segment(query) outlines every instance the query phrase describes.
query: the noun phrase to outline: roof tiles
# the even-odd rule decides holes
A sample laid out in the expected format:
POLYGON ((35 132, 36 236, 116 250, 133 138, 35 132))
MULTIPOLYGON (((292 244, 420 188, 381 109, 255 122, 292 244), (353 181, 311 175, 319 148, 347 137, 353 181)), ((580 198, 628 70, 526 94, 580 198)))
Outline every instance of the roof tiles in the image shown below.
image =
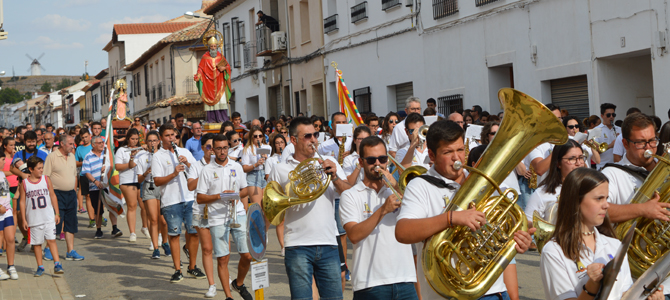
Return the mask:
POLYGON ((114 30, 117 35, 132 34, 139 34, 162 33, 171 33, 196 24, 199 22, 173 22, 171 23, 141 23, 119 24, 114 24, 114 30))

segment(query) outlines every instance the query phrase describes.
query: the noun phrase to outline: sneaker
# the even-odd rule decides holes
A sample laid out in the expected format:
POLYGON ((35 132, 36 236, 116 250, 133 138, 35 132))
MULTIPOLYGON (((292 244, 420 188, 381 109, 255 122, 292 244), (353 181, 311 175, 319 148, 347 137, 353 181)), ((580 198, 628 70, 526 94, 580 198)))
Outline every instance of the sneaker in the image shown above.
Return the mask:
POLYGON ((159 249, 155 249, 153 252, 152 256, 150 257, 153 259, 160 259, 160 253, 159 249))
POLYGON ((19 278, 18 274, 15 267, 13 266, 8 268, 8 272, 12 280, 18 280, 19 278))
POLYGON ((281 257, 285 257, 285 248, 282 248, 281 251, 280 255, 281 257))
POLYGON ((84 257, 78 254, 75 250, 72 250, 66 254, 66 260, 77 261, 84 260, 84 257))
POLYGON ((96 226, 96 224, 94 220, 89 220, 89 223, 88 228, 95 228, 96 226))
POLYGON ((163 241, 162 234, 159 233, 158 236, 158 244, 161 245, 163 244, 163 241))
POLYGON ((216 296, 217 292, 216 285, 210 285, 210 286, 206 294, 205 293, 205 298, 214 298, 216 296))
POLYGON ((60 262, 57 262, 54 267, 54 274, 63 274, 64 272, 62 265, 61 266, 60 262))
POLYGON ((346 281, 351 281, 350 271, 347 268, 345 271, 345 277, 346 281))
POLYGON ((135 233, 131 233, 129 238, 129 242, 131 243, 135 243, 136 241, 136 235, 135 233))
POLYGON ((96 239, 102 239, 103 237, 103 232, 101 230, 97 230, 94 237, 96 239))
POLYGON ((61 232, 59 239, 62 241, 66 240, 65 239, 65 235, 64 232, 61 232))
POLYGON ((197 279, 207 278, 206 277, 206 275, 196 266, 193 267, 195 268, 187 270, 187 274, 197 279))
POLYGON ((0 280, 6 280, 10 278, 10 275, 6 274, 1 268, 0 271, 0 280))
POLYGON ((27 244, 27 239, 25 238, 23 238, 17 247, 17 251, 19 252, 23 252, 27 244))
POLYGON ((85 209, 80 209, 78 212, 81 214, 83 214, 87 212, 85 209))
POLYGON ((3 249, 0 249, 0 256, 3 256, 3 249))
POLYGON ((171 283, 175 283, 180 282, 183 278, 183 276, 180 270, 177 270, 172 276, 170 280, 171 283))
POLYGON ((102 226, 105 227, 107 226, 107 219, 105 218, 103 218, 102 222, 102 226))
POLYGON ((151 242, 149 247, 149 251, 151 251, 155 250, 155 249, 152 242, 151 242))
POLYGON ((142 228, 141 227, 141 232, 147 239, 151 240, 150 232, 149 232, 148 228, 144 228, 146 227, 142 228))
POLYGON ((43 252, 43 259, 49 261, 53 261, 53 257, 51 252, 50 249, 51 248, 45 248, 43 252))
POLYGON ((111 233, 113 237, 119 237, 123 235, 122 231, 121 231, 117 228, 113 230, 112 231, 111 233))
MULTIPOLYGON (((38 277, 42 276, 45 271, 46 270, 42 267, 38 267, 38 268, 34 274, 34 277, 38 277)), ((0 277, 1 279, 1 275, 0 277)))
POLYGON ((162 247, 164 251, 164 255, 170 257, 171 255, 171 251, 170 247, 168 243, 164 243, 163 245, 162 243, 162 247))
POLYGON ((185 244, 182 248, 188 260, 189 258, 190 260, 190 255, 189 251, 186 246, 185 244))
POLYGON ((248 300, 253 300, 253 299, 251 295, 248 291, 245 285, 243 284, 240 286, 237 285, 237 281, 236 280, 237 279, 233 280, 231 284, 231 288, 237 292, 241 295, 243 299, 248 300))

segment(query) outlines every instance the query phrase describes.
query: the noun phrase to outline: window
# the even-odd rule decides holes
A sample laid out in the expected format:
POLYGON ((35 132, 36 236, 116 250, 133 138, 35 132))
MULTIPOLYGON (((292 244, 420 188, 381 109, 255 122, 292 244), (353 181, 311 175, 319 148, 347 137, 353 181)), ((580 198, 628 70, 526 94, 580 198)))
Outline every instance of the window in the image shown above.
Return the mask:
POLYGON ((394 7, 399 6, 401 5, 400 0, 382 0, 382 10, 384 10, 384 11, 394 7))
POLYGON ((237 27, 238 22, 238 18, 232 18, 232 19, 231 23, 233 27, 232 34, 232 53, 233 67, 237 68, 241 67, 240 61, 239 48, 239 38, 238 25, 237 27))
POLYGON ((296 28, 294 22, 294 10, 293 6, 289 6, 289 22, 290 30, 288 38, 289 40, 290 46, 291 48, 295 47, 295 36, 296 28))
POLYGON ((230 24, 225 22, 222 26, 223 30, 222 32, 224 41, 224 55, 228 60, 230 53, 231 42, 230 31, 230 24))
POLYGON ((475 1, 476 7, 478 7, 483 6, 497 1, 499 0, 477 0, 475 1))
POLYGON ((367 1, 366 1, 352 7, 351 10, 351 22, 354 23, 368 18, 367 13, 367 1))
POLYGON ((147 102, 148 100, 149 92, 149 88, 148 81, 149 83, 148 76, 148 65, 145 64, 144 66, 144 70, 145 88, 145 96, 147 96, 147 102))
POLYGON ((238 30, 237 34, 239 38, 239 42, 240 44, 244 44, 246 42, 245 33, 245 28, 244 21, 238 21, 237 24, 237 30, 238 30))
POLYGON ((310 32, 309 9, 309 6, 308 1, 304 0, 300 1, 300 20, 301 36, 301 40, 303 43, 309 41, 310 41, 311 37, 310 32))
POLYGON ((338 30, 337 21, 337 19, 338 15, 336 14, 324 19, 324 33, 326 33, 327 34, 336 30, 338 30))
POLYGON ((433 16, 434 20, 446 17, 454 14, 458 12, 458 4, 457 0, 433 0, 433 16))
POLYGON ((353 91, 354 99, 354 101, 359 112, 363 113, 367 113, 372 111, 371 104, 371 96, 370 87, 367 87, 363 88, 357 89, 353 91))
POLYGON ((445 116, 449 116, 452 113, 458 110, 463 108, 463 95, 461 94, 448 95, 450 96, 439 97, 437 100, 438 103, 437 112, 445 116))

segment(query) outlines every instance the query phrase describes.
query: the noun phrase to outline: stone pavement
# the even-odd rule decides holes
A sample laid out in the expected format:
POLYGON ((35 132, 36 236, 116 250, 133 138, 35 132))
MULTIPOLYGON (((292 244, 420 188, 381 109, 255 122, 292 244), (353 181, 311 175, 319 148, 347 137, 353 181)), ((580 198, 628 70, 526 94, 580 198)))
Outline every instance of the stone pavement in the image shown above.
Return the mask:
MULTIPOLYGON (((20 276, 18 281, 0 281, 0 299, 71 299, 75 298, 88 299, 202 299, 208 287, 206 279, 194 279, 187 276, 180 283, 172 284, 168 281, 174 271, 171 258, 163 256, 158 260, 151 259, 148 247, 150 243, 139 231, 141 224, 138 208, 138 236, 137 243, 128 243, 128 229, 125 219, 119 219, 119 227, 125 234, 119 238, 110 238, 111 224, 103 228, 105 236, 100 240, 93 239, 94 229, 87 229, 86 215, 79 214, 80 228, 75 240, 75 248, 86 260, 76 262, 62 260, 65 273, 62 277, 52 277, 53 262, 45 262, 46 274, 38 279, 31 276, 37 265, 31 252, 17 253, 16 266, 20 276)), ((265 299, 289 300, 290 296, 287 278, 274 228, 272 226, 269 233, 270 240, 266 257, 269 261, 270 281, 271 286, 265 289, 265 299)), ((521 299, 544 299, 539 272, 539 256, 537 252, 530 252, 516 257, 521 299)), ((229 265, 230 274, 235 275, 239 257, 234 250, 229 265)), ((215 271, 218 293, 215 299, 225 299, 221 284, 215 271)), ((347 282, 344 299, 352 299, 351 282, 347 282)), ((62 259, 65 253, 65 241, 57 241, 62 259)), ((249 273, 244 281, 253 295, 249 273)), ((181 257, 183 262, 182 271, 187 269, 186 258, 182 250, 181 257)), ((0 265, 6 270, 6 259, 3 255, 0 259, 0 265)), ((348 259, 351 260, 352 247, 349 243, 348 259)), ((233 299, 242 299, 237 293, 233 292, 233 299)), ((196 264, 202 268, 200 255, 196 264)))

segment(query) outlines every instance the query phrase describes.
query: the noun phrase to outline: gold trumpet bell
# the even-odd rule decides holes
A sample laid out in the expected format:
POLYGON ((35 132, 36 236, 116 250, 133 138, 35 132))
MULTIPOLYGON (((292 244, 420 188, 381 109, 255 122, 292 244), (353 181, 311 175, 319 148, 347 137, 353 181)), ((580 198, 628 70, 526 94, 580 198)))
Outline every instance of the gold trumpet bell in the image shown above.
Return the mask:
POLYGON ((406 187, 411 180, 426 173, 427 171, 426 167, 420 166, 411 166, 403 171, 401 175, 399 176, 398 185, 399 188, 401 193, 405 192, 406 187))
POLYGON ((541 253, 542 249, 547 242, 552 238, 555 230, 555 225, 547 221, 540 217, 539 213, 536 210, 533 214, 533 227, 536 228, 536 232, 534 233, 535 243, 537 247, 537 251, 541 253))

